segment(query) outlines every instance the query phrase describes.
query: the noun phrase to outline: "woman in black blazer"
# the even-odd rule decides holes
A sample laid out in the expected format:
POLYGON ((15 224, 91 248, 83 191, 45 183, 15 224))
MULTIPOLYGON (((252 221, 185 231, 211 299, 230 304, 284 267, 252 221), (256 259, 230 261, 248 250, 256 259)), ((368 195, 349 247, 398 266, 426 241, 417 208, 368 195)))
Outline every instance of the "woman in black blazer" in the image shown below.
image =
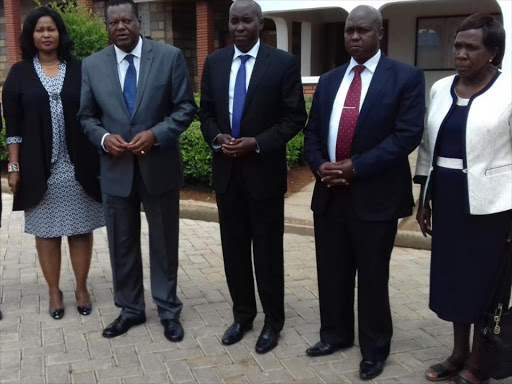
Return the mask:
POLYGON ((104 225, 98 178, 99 161, 98 155, 82 132, 76 116, 80 105, 81 62, 71 57, 72 44, 60 15, 47 7, 35 8, 26 18, 19 41, 23 60, 12 67, 3 87, 3 99, 9 157, 8 172, 9 185, 14 195, 13 210, 25 210, 25 232, 35 235, 37 251, 43 273, 49 286, 49 311, 52 318, 59 319, 64 316, 63 295, 59 288, 59 280, 61 264, 61 237, 67 235, 71 261, 77 282, 75 294, 79 314, 88 315, 91 311, 91 304, 86 284, 91 259, 93 242, 92 231, 104 225))

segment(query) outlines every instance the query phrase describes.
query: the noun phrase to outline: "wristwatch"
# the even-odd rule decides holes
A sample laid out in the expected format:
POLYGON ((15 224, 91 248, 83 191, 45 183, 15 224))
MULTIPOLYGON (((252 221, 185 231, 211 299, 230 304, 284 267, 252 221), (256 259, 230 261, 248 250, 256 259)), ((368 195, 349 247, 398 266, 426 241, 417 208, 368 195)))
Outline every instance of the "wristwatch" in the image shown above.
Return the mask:
POLYGON ((7 172, 10 173, 15 172, 19 172, 20 170, 20 168, 19 163, 8 163, 7 166, 7 172))

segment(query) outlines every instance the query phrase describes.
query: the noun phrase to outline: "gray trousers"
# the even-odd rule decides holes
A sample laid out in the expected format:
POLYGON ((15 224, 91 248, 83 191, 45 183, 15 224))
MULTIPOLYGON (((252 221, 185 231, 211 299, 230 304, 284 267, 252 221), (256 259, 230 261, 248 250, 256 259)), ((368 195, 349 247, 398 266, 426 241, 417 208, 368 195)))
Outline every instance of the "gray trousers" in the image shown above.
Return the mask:
POLYGON ((143 205, 149 227, 150 271, 151 293, 161 319, 178 319, 183 306, 176 293, 177 284, 179 224, 179 189, 169 191, 160 195, 150 195, 146 189, 137 166, 135 167, 132 191, 128 197, 121 197, 103 194, 103 202, 113 276, 114 302, 117 307, 121 308, 121 315, 130 318, 141 318, 145 316, 145 310, 140 232, 141 226, 140 206, 143 205))

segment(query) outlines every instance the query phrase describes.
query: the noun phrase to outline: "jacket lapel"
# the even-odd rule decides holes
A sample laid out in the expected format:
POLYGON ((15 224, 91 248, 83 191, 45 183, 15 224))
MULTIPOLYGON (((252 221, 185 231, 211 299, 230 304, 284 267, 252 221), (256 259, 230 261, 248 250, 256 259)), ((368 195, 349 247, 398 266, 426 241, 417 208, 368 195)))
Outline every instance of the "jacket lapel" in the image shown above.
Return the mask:
MULTIPOLYGON (((233 63, 234 48, 232 47, 229 49, 225 49, 225 53, 221 60, 219 67, 219 79, 214 83, 218 84, 218 88, 219 92, 221 105, 220 106, 220 110, 225 112, 223 118, 225 122, 225 126, 230 127, 229 116, 229 88, 231 71, 232 61, 233 63)), ((216 72, 212 72, 213 75, 216 72)))
POLYGON ((372 79, 361 110, 358 119, 354 133, 361 127, 369 113, 369 112, 374 104, 379 101, 379 94, 382 89, 387 81, 389 77, 388 72, 391 66, 391 62, 387 57, 382 54, 381 58, 377 66, 374 74, 372 79))
POLYGON ((244 105, 244 113, 253 96, 260 82, 269 66, 271 61, 270 56, 270 50, 265 44, 261 43, 259 50, 252 73, 248 88, 244 105))
POLYGON ((148 77, 153 60, 153 55, 151 43, 147 39, 143 38, 142 49, 142 54, 140 60, 139 76, 138 81, 136 99, 134 107, 133 116, 135 116, 140 106, 144 91, 146 87, 148 77))
POLYGON ((108 72, 107 81, 111 83, 111 86, 115 93, 117 99, 120 103, 122 108, 130 120, 131 118, 128 109, 127 109, 119 79, 118 66, 117 60, 115 52, 114 45, 110 45, 112 46, 107 50, 107 63, 106 67, 108 72))

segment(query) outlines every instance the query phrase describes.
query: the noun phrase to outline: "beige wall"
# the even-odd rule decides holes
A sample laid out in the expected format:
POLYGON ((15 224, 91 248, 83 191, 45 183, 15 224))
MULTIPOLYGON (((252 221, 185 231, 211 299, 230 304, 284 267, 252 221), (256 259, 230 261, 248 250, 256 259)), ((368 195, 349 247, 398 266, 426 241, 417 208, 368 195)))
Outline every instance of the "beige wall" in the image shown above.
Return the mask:
MULTIPOLYGON (((500 13, 500 8, 494 0, 463 1, 457 0, 443 0, 438 1, 415 3, 398 3, 386 6, 381 10, 383 17, 389 20, 389 42, 388 55, 393 58, 402 61, 411 65, 415 65, 416 27, 416 18, 421 17, 447 15, 465 15, 477 12, 496 13, 500 13)), ((454 74, 454 71, 425 71, 426 89, 428 93, 433 83, 441 78, 454 74)))

